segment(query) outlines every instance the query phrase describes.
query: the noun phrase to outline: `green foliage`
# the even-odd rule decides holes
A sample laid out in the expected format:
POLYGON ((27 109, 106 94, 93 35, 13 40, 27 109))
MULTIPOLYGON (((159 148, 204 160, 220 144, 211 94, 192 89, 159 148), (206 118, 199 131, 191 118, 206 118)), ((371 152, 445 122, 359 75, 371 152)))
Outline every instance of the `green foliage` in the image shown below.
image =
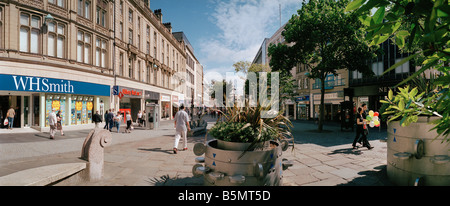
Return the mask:
POLYGON ((248 126, 246 128, 246 123, 240 122, 219 122, 208 132, 212 135, 217 139, 232 142, 250 142, 254 141, 256 131, 255 130, 255 129, 248 126))
POLYGON ((256 143, 271 140, 279 140, 293 137, 291 133, 292 124, 289 119, 283 116, 282 111, 278 111, 272 118, 262 118, 261 113, 263 111, 267 111, 271 108, 262 105, 271 105, 269 104, 276 100, 270 100, 270 102, 266 102, 260 103, 259 100, 256 107, 250 107, 247 100, 245 107, 238 107, 236 104, 232 107, 227 107, 227 111, 223 113, 223 122, 217 122, 214 127, 207 132, 211 134, 216 138, 226 141, 236 142, 253 143, 251 147, 256 143))
MULTIPOLYGON (((361 22, 368 26, 366 38, 374 44, 383 42, 389 38, 393 38, 397 46, 415 54, 403 60, 407 61, 414 58, 421 57, 416 64, 422 68, 396 86, 402 85, 421 74, 428 69, 436 69, 441 74, 434 83, 435 87, 439 89, 430 97, 426 98, 424 106, 427 111, 431 111, 433 114, 441 117, 441 119, 435 122, 437 133, 444 136, 449 141, 448 136, 450 132, 450 64, 449 60, 450 56, 450 5, 448 0, 413 0, 355 0, 347 5, 346 11, 358 15, 361 22), (377 9, 374 15, 369 14, 372 9, 377 9)), ((404 124, 415 119, 410 116, 417 114, 405 112, 401 116, 404 124)), ((398 99, 398 105, 402 99, 403 103, 414 101, 411 96, 408 100, 404 95, 398 99)), ((399 62, 384 72, 386 73, 398 67, 403 62, 399 62)), ((390 100, 395 100, 390 97, 390 100)))
POLYGON ((387 122, 394 121, 400 121, 400 126, 407 126, 412 123, 418 121, 418 115, 432 115, 432 112, 422 106, 424 101, 422 98, 425 92, 418 94, 418 89, 414 88, 410 91, 410 87, 408 86, 404 88, 399 88, 400 91, 395 97, 392 90, 389 91, 387 101, 383 100, 380 100, 381 103, 384 103, 389 105, 385 111, 382 115, 388 115, 392 117, 387 122))
MULTIPOLYGON (((311 0, 307 3, 303 2, 302 7, 289 21, 286 25, 282 34, 287 42, 290 46, 284 44, 270 45, 268 49, 269 56, 271 57, 270 65, 274 71, 290 71, 297 63, 301 63, 311 69, 309 78, 315 79, 319 79, 324 83, 326 77, 330 74, 337 75, 337 70, 346 69, 352 71, 356 70, 366 75, 373 75, 372 71, 367 63, 368 60, 374 57, 373 52, 377 46, 370 47, 365 37, 364 25, 355 14, 347 13, 344 10, 349 1, 345 0, 338 1, 332 0, 311 0)), ((320 109, 320 113, 319 130, 322 130, 324 109, 320 109)), ((325 94, 325 89, 322 85, 321 93, 325 94)), ((324 104, 322 100, 321 108, 324 104)), ((358 3, 352 6, 358 6, 358 3)))

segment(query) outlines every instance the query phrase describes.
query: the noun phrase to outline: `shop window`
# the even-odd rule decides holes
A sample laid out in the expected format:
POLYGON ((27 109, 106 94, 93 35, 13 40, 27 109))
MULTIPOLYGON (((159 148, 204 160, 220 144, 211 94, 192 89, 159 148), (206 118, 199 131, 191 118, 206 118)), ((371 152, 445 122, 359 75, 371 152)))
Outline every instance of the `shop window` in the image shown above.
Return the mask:
POLYGON ((85 96, 74 96, 72 97, 71 108, 71 117, 72 125, 74 125, 87 124, 92 123, 93 110, 94 106, 93 102, 94 98, 93 97, 85 96))
POLYGON ((45 126, 47 127, 50 125, 48 124, 49 114, 53 111, 51 110, 55 109, 55 113, 56 115, 59 111, 61 112, 60 115, 62 119, 61 122, 62 126, 66 124, 66 118, 65 116, 66 112, 65 107, 66 109, 66 97, 65 95, 55 94, 48 94, 50 95, 46 95, 46 102, 45 109, 46 107, 45 119, 45 126))

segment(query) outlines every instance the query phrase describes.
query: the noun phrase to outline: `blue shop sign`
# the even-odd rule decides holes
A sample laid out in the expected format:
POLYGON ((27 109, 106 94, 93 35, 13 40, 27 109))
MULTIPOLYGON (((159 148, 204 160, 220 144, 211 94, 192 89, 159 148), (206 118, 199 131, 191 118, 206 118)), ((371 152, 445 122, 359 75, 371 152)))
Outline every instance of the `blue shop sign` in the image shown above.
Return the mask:
POLYGON ((110 86, 106 85, 83 82, 69 80, 48 78, 42 77, 26 76, 16 75, 0 74, 0 90, 14 91, 37 92, 52 93, 75 94, 85 95, 104 96, 110 96, 110 86))
POLYGON ((309 101, 309 99, 310 99, 308 95, 306 96, 298 97, 296 98, 296 102, 305 101, 309 101))

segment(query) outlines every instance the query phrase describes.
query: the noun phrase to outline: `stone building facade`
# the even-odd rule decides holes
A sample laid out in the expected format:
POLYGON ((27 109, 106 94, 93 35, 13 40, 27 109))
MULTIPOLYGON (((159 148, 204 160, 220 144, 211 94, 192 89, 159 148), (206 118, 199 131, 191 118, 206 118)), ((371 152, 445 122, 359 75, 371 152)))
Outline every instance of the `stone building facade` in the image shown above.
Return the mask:
POLYGON ((54 109, 61 112, 63 126, 69 127, 91 127, 93 114, 97 111, 102 115, 110 109, 124 113, 130 111, 135 121, 139 110, 145 110, 147 103, 159 104, 158 119, 172 119, 174 110, 183 94, 183 78, 174 74, 186 72, 186 52, 185 43, 173 37, 171 23, 163 23, 161 10, 150 10, 150 0, 75 0, 18 0, 16 1, 0 1, 0 121, 5 119, 7 110, 12 107, 16 111, 14 127, 30 127, 40 130, 48 130, 48 114, 54 109))

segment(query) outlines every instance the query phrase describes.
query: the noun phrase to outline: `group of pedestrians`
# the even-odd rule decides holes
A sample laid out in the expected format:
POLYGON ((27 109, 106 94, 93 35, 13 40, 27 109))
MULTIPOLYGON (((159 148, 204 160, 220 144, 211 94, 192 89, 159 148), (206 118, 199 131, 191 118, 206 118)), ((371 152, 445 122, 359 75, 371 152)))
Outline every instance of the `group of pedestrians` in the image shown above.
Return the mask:
MULTIPOLYGON (((61 111, 56 112, 54 107, 50 113, 49 112, 48 122, 50 129, 50 139, 54 139, 57 130, 61 131, 61 136, 64 136, 62 125, 62 118, 61 111)), ((117 129, 117 133, 121 132, 120 131, 120 127, 123 117, 121 113, 117 111, 117 114, 114 114, 113 110, 110 109, 109 112, 107 110, 104 116, 105 121, 105 125, 103 129, 107 129, 111 132, 114 127, 117 129)), ((132 117, 129 111, 127 111, 125 116, 127 124, 126 128, 125 133, 130 133, 133 128, 132 123, 132 117)), ((98 111, 94 114, 92 120, 95 124, 95 128, 99 128, 99 123, 102 123, 102 118, 98 111)), ((140 118, 140 124, 143 122, 140 118)))
MULTIPOLYGON (((117 134, 118 133, 120 132, 120 128, 121 122, 122 122, 124 117, 122 115, 120 111, 115 114, 114 113, 112 109, 111 109, 105 113, 104 116, 105 121, 105 125, 103 129, 108 129, 111 133, 114 126, 117 130, 117 134)), ((125 130, 125 133, 130 133, 133 128, 132 124, 133 120, 131 115, 129 111, 127 111, 125 115, 127 126, 125 130)), ((96 128, 98 128, 98 123, 102 122, 101 117, 98 113, 98 110, 94 116, 93 120, 96 124, 96 128)))
POLYGON ((50 129, 50 139, 54 139, 55 133, 56 135, 57 130, 59 130, 61 134, 61 136, 64 136, 64 133, 62 127, 62 117, 60 109, 57 113, 55 113, 56 109, 54 107, 49 115, 49 119, 48 121, 50 129))

